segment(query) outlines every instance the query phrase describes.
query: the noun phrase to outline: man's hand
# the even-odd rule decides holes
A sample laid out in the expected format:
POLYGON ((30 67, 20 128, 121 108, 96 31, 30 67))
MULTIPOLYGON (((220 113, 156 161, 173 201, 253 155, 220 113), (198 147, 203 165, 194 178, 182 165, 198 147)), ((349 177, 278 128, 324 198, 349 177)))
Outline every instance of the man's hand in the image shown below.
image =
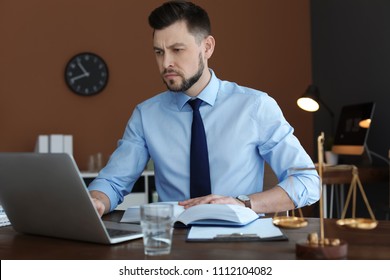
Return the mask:
POLYGON ((244 206, 244 204, 236 199, 232 197, 211 194, 206 196, 194 198, 187 200, 179 202, 179 205, 184 206, 185 209, 200 204, 234 204, 244 206))
POLYGON ((93 203, 99 214, 101 217, 104 214, 105 210, 105 206, 103 202, 96 198, 91 198, 93 203))
POLYGON ((90 193, 91 199, 100 216, 101 216, 104 214, 108 213, 108 212, 110 208, 110 202, 108 197, 103 193, 99 191, 90 191, 90 193))

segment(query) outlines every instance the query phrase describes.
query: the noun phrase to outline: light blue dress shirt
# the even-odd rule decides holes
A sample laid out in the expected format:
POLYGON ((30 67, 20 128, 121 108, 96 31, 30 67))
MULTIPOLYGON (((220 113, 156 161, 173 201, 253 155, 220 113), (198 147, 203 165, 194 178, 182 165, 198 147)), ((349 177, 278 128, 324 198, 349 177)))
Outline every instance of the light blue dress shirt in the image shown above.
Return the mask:
MULTIPOLYGON (((314 203, 319 199, 320 193, 319 177, 315 170, 291 171, 295 168, 312 168, 314 164, 293 133, 293 129, 285 119, 275 100, 263 92, 218 79, 211 69, 212 77, 208 85, 198 96, 203 102, 200 109, 205 128, 208 145, 212 193, 235 197, 241 194, 250 194, 263 191, 263 181, 264 161, 269 163, 279 180, 279 185, 287 192, 297 208, 314 203)), ((128 122, 122 139, 118 142, 118 146, 111 156, 109 161, 96 178, 89 186, 89 190, 97 190, 105 193, 110 199, 112 211, 123 201, 124 196, 131 192, 134 184, 144 169, 150 157, 154 160, 156 188, 160 201, 180 201, 190 198, 189 184, 190 168, 190 149, 192 110, 187 101, 191 98, 185 94, 166 91, 147 100, 137 106, 128 122)))

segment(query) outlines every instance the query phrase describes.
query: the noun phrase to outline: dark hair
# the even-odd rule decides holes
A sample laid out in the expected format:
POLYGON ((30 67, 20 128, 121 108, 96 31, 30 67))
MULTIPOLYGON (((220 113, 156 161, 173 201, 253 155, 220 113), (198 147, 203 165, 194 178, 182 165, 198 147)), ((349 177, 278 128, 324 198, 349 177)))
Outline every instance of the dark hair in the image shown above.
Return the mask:
POLYGON ((173 24, 178 21, 182 20, 186 22, 187 26, 189 32, 195 36, 202 34, 205 37, 211 34, 211 26, 210 21, 208 15, 206 11, 200 7, 190 2, 184 1, 169 1, 152 11, 148 18, 150 26, 155 30, 161 30, 173 24))

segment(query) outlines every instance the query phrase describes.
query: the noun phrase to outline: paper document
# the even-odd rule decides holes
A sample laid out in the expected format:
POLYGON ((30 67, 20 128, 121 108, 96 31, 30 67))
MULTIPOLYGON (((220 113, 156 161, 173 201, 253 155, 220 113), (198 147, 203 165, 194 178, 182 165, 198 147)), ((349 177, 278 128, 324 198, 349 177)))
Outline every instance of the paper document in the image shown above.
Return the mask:
POLYGON ((272 218, 260 218, 245 226, 239 227, 204 226, 192 226, 189 232, 187 237, 187 241, 218 241, 218 239, 227 240, 230 238, 234 239, 234 241, 240 241, 254 240, 258 239, 259 241, 264 240, 285 240, 287 239, 283 233, 278 227, 274 226, 272 222, 272 218))

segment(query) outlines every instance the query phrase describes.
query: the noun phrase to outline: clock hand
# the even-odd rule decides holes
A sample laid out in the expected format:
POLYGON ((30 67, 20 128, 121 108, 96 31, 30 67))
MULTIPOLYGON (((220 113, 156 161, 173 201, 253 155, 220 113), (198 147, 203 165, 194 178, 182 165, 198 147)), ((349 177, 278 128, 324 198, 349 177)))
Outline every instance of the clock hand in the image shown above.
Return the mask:
POLYGON ((71 83, 75 83, 73 82, 75 81, 82 78, 90 76, 89 75, 89 73, 87 72, 85 73, 84 73, 80 75, 76 76, 72 78, 71 79, 71 83))
POLYGON ((77 63, 80 68, 83 72, 85 74, 88 76, 89 76, 89 74, 85 69, 79 60, 78 62, 77 60, 77 63))

